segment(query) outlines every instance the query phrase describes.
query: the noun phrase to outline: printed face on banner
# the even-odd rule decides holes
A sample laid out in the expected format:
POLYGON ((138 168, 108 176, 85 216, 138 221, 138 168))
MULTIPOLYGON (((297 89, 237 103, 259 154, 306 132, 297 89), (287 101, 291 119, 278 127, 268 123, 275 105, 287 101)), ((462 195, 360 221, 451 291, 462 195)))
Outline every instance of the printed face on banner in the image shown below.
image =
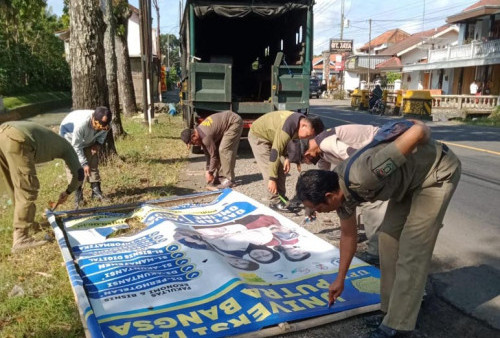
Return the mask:
POLYGON ((332 308, 328 308, 328 286, 335 278, 338 269, 339 253, 337 249, 281 215, 237 192, 226 190, 214 202, 203 205, 186 205, 170 208, 163 208, 147 204, 130 214, 107 213, 63 220, 69 247, 76 263, 67 262, 73 286, 82 285, 90 308, 85 308, 88 324, 108 336, 124 337, 149 334, 169 334, 176 337, 210 336, 217 337, 249 332, 285 321, 301 319, 378 303, 379 273, 377 269, 357 259, 353 261, 346 280, 345 291, 332 308))

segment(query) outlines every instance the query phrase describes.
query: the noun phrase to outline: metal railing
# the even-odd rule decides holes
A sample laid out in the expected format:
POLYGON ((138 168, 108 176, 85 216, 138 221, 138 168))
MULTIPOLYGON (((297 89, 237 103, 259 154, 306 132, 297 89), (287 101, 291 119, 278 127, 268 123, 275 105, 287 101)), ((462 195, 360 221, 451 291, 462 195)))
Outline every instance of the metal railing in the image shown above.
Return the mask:
POLYGON ((458 60, 475 59, 479 58, 500 57, 500 39, 484 42, 474 41, 469 44, 458 46, 454 46, 443 49, 429 50, 428 59, 428 63, 444 61, 458 60))

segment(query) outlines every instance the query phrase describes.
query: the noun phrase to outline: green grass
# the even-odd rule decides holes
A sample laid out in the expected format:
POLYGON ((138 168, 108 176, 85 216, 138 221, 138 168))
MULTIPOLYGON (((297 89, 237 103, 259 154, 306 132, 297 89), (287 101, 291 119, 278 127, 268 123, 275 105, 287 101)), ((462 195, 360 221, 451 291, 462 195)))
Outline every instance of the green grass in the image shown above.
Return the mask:
POLYGON ((64 99, 71 99, 71 92, 36 92, 36 93, 10 97, 3 97, 4 105, 7 109, 11 109, 25 105, 36 103, 48 102, 53 101, 64 99))
MULTIPOLYGON (((67 274, 58 246, 54 243, 16 255, 11 255, 13 206, 8 203, 9 198, 0 191, 0 337, 83 337, 84 333, 67 274), (16 284, 25 291, 24 296, 12 297, 8 296, 16 284)), ((113 159, 106 164, 100 166, 103 192, 112 198, 108 204, 119 204, 154 199, 164 196, 175 195, 178 191, 176 185, 180 171, 185 164, 188 153, 186 147, 178 138, 182 125, 182 118, 160 115, 158 124, 153 125, 153 134, 148 134, 148 128, 139 120, 125 118, 123 123, 129 137, 118 140, 116 144, 120 158, 113 159)), ((41 187, 37 203, 37 219, 47 233, 53 232, 41 216, 49 201, 55 201, 60 192, 65 189, 66 179, 63 162, 58 160, 38 167, 37 172, 41 187)), ((57 210, 73 209, 73 195, 69 200, 57 210)), ((90 200, 90 189, 87 183, 84 189, 85 200, 90 200)), ((88 202, 87 207, 102 205, 95 202, 88 202)))

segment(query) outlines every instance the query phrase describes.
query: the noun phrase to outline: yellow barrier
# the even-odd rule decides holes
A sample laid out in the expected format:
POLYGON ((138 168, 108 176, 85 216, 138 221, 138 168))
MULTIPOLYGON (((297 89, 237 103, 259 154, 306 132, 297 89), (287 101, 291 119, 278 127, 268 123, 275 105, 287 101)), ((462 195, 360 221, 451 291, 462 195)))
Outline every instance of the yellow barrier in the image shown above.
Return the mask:
POLYGON ((351 95, 351 107, 362 109, 368 109, 369 107, 369 91, 367 90, 363 90, 355 89, 351 95))
POLYGON ((361 90, 361 103, 359 107, 361 109, 369 109, 369 90, 361 90))
POLYGON ((351 107, 355 108, 359 107, 361 100, 361 91, 358 89, 354 89, 353 93, 351 95, 351 107))
MULTIPOLYGON (((431 114, 432 98, 428 90, 408 90, 403 97, 404 100, 403 105, 403 114, 412 114, 426 116, 430 116, 431 114)), ((397 100, 397 102, 399 98, 399 94, 397 100)))

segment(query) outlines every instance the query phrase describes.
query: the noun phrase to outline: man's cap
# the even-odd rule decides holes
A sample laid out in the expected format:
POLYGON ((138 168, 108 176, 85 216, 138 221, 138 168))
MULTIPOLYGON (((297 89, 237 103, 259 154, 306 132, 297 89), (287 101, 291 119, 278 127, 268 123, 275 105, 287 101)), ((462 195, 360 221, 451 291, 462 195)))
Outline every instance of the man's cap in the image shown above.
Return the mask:
POLYGON ((291 140, 287 145, 287 150, 288 158, 291 163, 300 164, 304 155, 308 148, 309 144, 309 140, 307 139, 294 139, 296 140, 291 140))
POLYGON ((94 120, 98 121, 102 126, 106 126, 110 123, 112 118, 112 114, 110 110, 106 107, 102 106, 103 107, 97 107, 94 112, 93 115, 94 120))
POLYGON ((183 142, 188 145, 191 143, 191 138, 193 130, 191 129, 184 129, 181 133, 180 137, 183 142))

